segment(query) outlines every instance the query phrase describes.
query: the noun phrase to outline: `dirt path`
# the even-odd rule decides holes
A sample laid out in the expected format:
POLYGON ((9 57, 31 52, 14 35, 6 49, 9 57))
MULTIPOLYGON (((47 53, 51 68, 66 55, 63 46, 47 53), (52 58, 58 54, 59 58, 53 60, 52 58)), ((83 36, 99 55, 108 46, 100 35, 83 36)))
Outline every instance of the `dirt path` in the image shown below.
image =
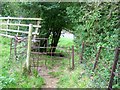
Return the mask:
POLYGON ((44 78, 45 82, 45 85, 41 88, 57 88, 57 83, 59 79, 51 76, 52 75, 47 74, 50 72, 55 72, 60 68, 56 66, 51 69, 48 69, 44 66, 42 66, 38 68, 39 74, 40 76, 44 78))

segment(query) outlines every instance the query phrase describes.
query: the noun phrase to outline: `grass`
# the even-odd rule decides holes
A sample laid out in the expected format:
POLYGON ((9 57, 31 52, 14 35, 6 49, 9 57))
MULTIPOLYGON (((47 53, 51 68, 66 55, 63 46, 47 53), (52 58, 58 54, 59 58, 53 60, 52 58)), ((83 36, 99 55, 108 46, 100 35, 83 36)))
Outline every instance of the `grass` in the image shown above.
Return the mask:
POLYGON ((22 74, 22 70, 21 63, 18 61, 12 60, 14 59, 9 59, 10 45, 9 46, 10 42, 10 39, 6 38, 0 37, 0 68, 3 68, 1 69, 0 70, 0 89, 5 88, 38 88, 42 87, 42 86, 44 83, 44 79, 42 77, 34 75, 29 75, 27 76, 22 74))
POLYGON ((49 72, 48 74, 56 78, 56 77, 60 77, 61 76, 61 72, 49 72))
MULTIPOLYGON (((60 52, 66 56, 63 58, 52 57, 52 62, 51 59, 49 56, 42 55, 44 56, 40 56, 42 59, 47 60, 46 65, 48 69, 52 69, 54 66, 58 66, 59 68, 59 70, 58 71, 54 71, 47 73, 50 75, 55 78, 59 78, 59 80, 57 86, 59 88, 86 88, 90 86, 88 86, 91 82, 90 78, 85 74, 84 66, 79 64, 78 61, 79 63, 79 54, 78 56, 75 52, 76 56, 75 54, 75 69, 73 70, 69 69, 71 68, 71 63, 69 67, 69 60, 67 56, 66 57, 67 53, 66 55, 65 50, 63 51, 64 50, 60 51, 58 48, 57 52, 60 52)), ((62 46, 71 47, 73 44, 74 46, 73 40, 69 39, 62 37, 64 38, 60 38, 58 45, 58 46, 62 46)), ((41 65, 44 64, 44 61, 41 61, 40 63, 41 65)))
POLYGON ((59 40, 58 46, 59 46, 72 47, 70 46, 74 45, 74 41, 72 39, 64 38, 66 37, 61 37, 59 40))
MULTIPOLYGON (((19 61, 9 60, 9 45, 10 41, 9 39, 0 37, 0 51, 1 49, 0 56, 0 68, 2 68, 2 70, 0 72, 0 88, 38 88, 42 87, 45 83, 43 78, 39 76, 38 77, 38 72, 35 70, 33 70, 32 75, 29 75, 27 76, 21 73, 22 71, 22 66, 19 61)), ((37 56, 43 59, 38 63, 42 65, 46 62, 43 60, 47 60, 46 65, 48 69, 52 69, 53 67, 58 66, 59 67, 58 71, 54 71, 47 73, 50 75, 55 78, 59 78, 59 80, 57 86, 59 88, 90 88, 91 82, 92 82, 90 78, 92 78, 86 74, 86 70, 85 69, 84 64, 79 64, 79 55, 76 54, 75 57, 75 69, 73 70, 70 69, 71 65, 71 63, 69 67, 69 57, 68 59, 69 54, 66 58, 67 53, 66 55, 65 50, 63 51, 64 50, 60 51, 58 48, 57 52, 60 52, 64 54, 66 56, 62 58, 56 57, 52 57, 52 59, 51 61, 51 57, 46 55, 41 56, 35 55, 31 57, 35 57, 37 60, 37 56)), ((68 47, 74 45, 73 40, 68 39, 64 38, 60 38, 59 46, 64 46, 68 47)))
MULTIPOLYGON (((70 68, 66 67, 65 68, 66 62, 65 61, 67 60, 63 60, 63 61, 60 68, 61 73, 59 72, 61 75, 58 74, 57 76, 56 73, 53 72, 51 73, 54 77, 54 75, 58 77, 59 77, 58 88, 86 88, 88 84, 90 81, 89 77, 86 75, 83 76, 84 72, 85 73, 84 69, 82 65, 80 66, 78 62, 79 62, 79 56, 77 55, 75 55, 75 69, 74 70, 70 70, 70 68)), ((70 39, 63 37, 61 38, 60 39, 58 45, 58 46, 62 46, 71 47, 73 44, 74 46, 74 41, 70 39)))
MULTIPOLYGON (((34 69, 33 71, 34 75, 29 75, 27 76, 22 74, 22 66, 19 61, 9 60, 10 46, 10 39, 6 38, 0 37, 0 51, 1 49, 0 54, 0 68, 2 68, 2 70, 0 72, 0 80, 1 78, 0 84, 0 88, 38 88, 42 87, 43 84, 45 84, 44 79, 37 75, 38 74, 34 69)), ((48 60, 47 63, 47 65, 50 69, 51 68, 58 63, 60 62, 58 61, 52 61, 52 62, 48 59, 50 59, 49 55, 48 57, 44 56, 42 56, 48 60)), ((63 38, 61 39, 60 40, 59 46, 60 44, 60 46, 64 46, 64 45, 66 46, 74 44, 73 43, 73 42, 69 40, 69 43, 66 43, 66 45, 65 44, 64 42, 67 42, 64 40, 63 42, 63 38)), ((50 72, 48 73, 54 77, 58 77, 61 76, 61 72, 50 72)), ((61 64, 65 67, 66 59, 65 61, 63 60, 61 64)), ((56 57, 54 58, 53 59, 57 60, 55 59, 60 59, 56 57)), ((59 50, 56 52, 60 52, 59 50)))

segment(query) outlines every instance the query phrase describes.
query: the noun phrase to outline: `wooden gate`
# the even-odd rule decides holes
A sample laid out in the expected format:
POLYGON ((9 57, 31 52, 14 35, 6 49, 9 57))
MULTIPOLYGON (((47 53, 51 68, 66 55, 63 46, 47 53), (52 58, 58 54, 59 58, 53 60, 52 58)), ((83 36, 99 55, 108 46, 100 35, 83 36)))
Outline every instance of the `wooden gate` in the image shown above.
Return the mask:
POLYGON ((39 18, 25 18, 9 17, 0 17, 0 36, 9 37, 7 38, 16 39, 19 41, 23 39, 21 38, 27 38, 27 50, 26 65, 28 71, 29 69, 30 61, 31 45, 31 41, 35 39, 39 33, 40 32, 39 28, 41 28, 40 23, 40 21, 43 19, 39 18))

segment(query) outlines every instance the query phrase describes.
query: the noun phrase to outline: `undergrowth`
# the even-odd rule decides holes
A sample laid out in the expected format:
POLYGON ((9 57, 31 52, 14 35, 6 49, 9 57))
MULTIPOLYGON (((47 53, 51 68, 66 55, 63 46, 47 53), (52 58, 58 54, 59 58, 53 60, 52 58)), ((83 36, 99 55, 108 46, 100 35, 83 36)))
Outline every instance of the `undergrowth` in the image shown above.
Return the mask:
MULTIPOLYGON (((109 72, 108 68, 111 69, 112 63, 111 61, 113 61, 114 55, 112 51, 110 51, 107 54, 105 50, 102 50, 101 55, 99 60, 98 65, 94 73, 93 71, 92 71, 95 59, 95 55, 97 51, 97 49, 94 50, 93 48, 86 48, 85 50, 86 52, 84 53, 85 57, 83 58, 84 60, 82 64, 80 62, 79 56, 77 52, 75 50, 75 69, 73 70, 71 70, 71 53, 65 53, 65 50, 59 50, 58 48, 56 52, 61 53, 66 56, 62 57, 54 56, 52 57, 48 55, 40 55, 42 56, 36 55, 31 56, 37 59, 37 58, 41 61, 37 63, 40 65, 42 65, 46 64, 46 67, 49 69, 53 69, 53 67, 59 67, 58 71, 48 72, 48 74, 55 78, 58 78, 59 80, 57 84, 57 87, 60 88, 97 88, 95 87, 103 88, 107 88, 108 83, 110 75, 110 70, 109 72), (110 66, 107 68, 101 65, 104 65, 102 64, 106 65, 106 64, 110 66), (107 58, 111 58, 112 59, 107 59, 107 58)), ((8 44, 9 40, 5 38, 0 38, 1 39, 0 42, 1 43, 0 50, 2 50, 0 53, 0 66, 2 69, 2 71, 0 71, 0 80, 1 78, 0 85, 1 86, 0 88, 4 88, 11 87, 18 88, 18 87, 22 88, 27 87, 25 88, 41 87, 44 83, 45 85, 44 79, 39 76, 38 75, 38 71, 34 70, 33 71, 33 75, 26 76, 21 73, 22 68, 19 67, 19 62, 9 61, 9 46, 8 44), (1 47, 2 45, 2 49, 1 47)), ((64 44, 64 46, 67 46, 67 42, 65 45, 65 43, 61 41, 59 44, 61 46, 64 44), (62 42, 63 44, 61 44, 62 42)), ((112 87, 117 87, 117 89, 119 85, 116 85, 116 84, 112 87)), ((72 46, 73 45, 72 41, 70 41, 71 43, 70 45, 72 46)))
POLYGON ((0 72, 0 89, 5 88, 40 88, 44 83, 44 79, 39 76, 31 75, 23 75, 22 71, 22 67, 20 61, 16 61, 12 59, 11 60, 9 56, 10 56, 9 52, 10 54, 10 39, 5 38, 1 37, 0 38, 0 69, 1 67, 0 72))

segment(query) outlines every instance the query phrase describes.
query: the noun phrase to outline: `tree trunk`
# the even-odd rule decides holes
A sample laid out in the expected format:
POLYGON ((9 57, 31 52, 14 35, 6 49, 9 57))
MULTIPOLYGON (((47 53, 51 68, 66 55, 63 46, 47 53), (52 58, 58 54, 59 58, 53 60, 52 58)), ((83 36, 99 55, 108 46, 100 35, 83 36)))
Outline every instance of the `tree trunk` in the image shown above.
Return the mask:
POLYGON ((62 29, 61 28, 59 29, 58 30, 53 32, 53 36, 51 44, 52 45, 50 46, 55 48, 51 48, 53 53, 54 52, 55 52, 57 46, 61 33, 62 29))
POLYGON ((40 48, 40 50, 38 51, 42 52, 46 52, 47 48, 46 48, 48 43, 47 40, 49 38, 50 34, 50 32, 47 32, 45 36, 42 37, 44 38, 48 38, 46 39, 40 40, 40 47, 46 47, 44 48, 40 48))

